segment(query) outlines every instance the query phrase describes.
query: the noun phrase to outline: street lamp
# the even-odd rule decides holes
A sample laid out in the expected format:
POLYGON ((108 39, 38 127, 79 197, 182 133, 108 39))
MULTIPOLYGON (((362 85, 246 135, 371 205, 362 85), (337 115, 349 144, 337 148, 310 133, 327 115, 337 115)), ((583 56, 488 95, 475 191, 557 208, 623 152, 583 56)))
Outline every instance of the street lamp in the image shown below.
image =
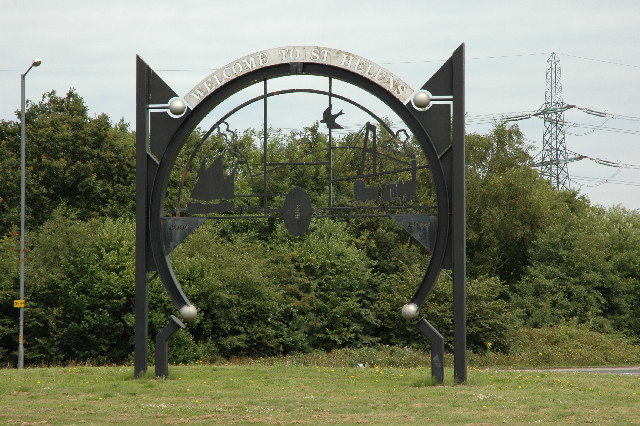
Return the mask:
POLYGON ((25 298, 24 291, 24 273, 25 251, 25 210, 26 188, 26 143, 25 120, 25 81, 27 73, 34 67, 38 67, 42 61, 41 59, 34 59, 29 67, 24 74, 21 74, 21 193, 20 216, 21 221, 20 226, 20 299, 22 303, 19 314, 19 336, 18 359, 18 369, 24 368, 24 351, 23 340, 24 318, 24 302, 25 298))

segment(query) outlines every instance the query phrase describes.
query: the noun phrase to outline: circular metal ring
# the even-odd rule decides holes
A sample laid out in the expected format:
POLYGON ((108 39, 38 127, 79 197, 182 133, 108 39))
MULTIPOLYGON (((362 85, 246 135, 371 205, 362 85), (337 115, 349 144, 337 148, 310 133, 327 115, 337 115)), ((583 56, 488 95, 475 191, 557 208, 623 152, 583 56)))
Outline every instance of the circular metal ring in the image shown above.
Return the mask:
MULTIPOLYGON (((189 112, 184 121, 173 135, 162 156, 153 180, 149 211, 149 231, 150 243, 156 268, 171 299, 177 309, 191 304, 183 292, 176 278, 163 241, 162 220, 164 213, 164 204, 170 173, 175 164, 178 155, 187 138, 207 114, 223 101, 246 87, 260 81, 291 75, 291 67, 287 64, 281 64, 255 70, 239 77, 211 93, 189 112)), ((435 147, 428 134, 417 118, 415 111, 399 101, 393 94, 359 74, 333 66, 310 63, 304 63, 305 74, 334 78, 350 83, 377 97, 396 113, 416 137, 429 164, 436 193, 438 223, 435 244, 430 261, 420 286, 429 288, 434 284, 443 261, 446 249, 449 224, 449 198, 442 167, 435 147)))

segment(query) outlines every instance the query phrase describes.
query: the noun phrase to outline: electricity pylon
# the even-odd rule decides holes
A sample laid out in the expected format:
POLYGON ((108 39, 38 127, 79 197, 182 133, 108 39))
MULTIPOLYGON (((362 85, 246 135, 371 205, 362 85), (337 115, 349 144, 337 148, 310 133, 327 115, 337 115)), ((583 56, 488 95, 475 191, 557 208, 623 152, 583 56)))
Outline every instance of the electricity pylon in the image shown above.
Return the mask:
POLYGON ((564 112, 567 109, 562 98, 561 69, 558 57, 553 52, 547 62, 545 102, 541 114, 544 119, 543 147, 541 155, 540 168, 540 174, 548 180, 556 190, 567 190, 571 187, 567 164, 567 153, 565 141, 564 112))

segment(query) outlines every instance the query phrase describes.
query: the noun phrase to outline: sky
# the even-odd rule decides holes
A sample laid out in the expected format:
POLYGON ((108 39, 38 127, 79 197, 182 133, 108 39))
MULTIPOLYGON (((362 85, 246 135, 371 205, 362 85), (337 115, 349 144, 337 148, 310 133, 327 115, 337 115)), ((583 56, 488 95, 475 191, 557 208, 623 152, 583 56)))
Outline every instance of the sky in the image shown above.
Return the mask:
MULTIPOLYGON (((640 209, 640 2, 634 1, 443 1, 415 0, 400 1, 274 0, 270 1, 140 0, 80 1, 0 0, 0 119, 16 120, 15 111, 20 109, 20 74, 28 68, 33 58, 42 58, 42 65, 29 71, 26 81, 26 98, 38 102, 47 91, 55 90, 60 96, 73 87, 84 98, 91 115, 105 113, 114 121, 123 119, 135 127, 135 59, 138 54, 181 96, 216 68, 254 52, 282 46, 325 46, 354 53, 383 66, 415 88, 419 88, 463 42, 466 48, 467 132, 487 133, 499 118, 540 109, 545 97, 547 60, 554 51, 561 62, 563 99, 566 103, 607 113, 607 117, 597 117, 575 108, 565 112, 567 150, 589 157, 569 164, 571 184, 595 204, 640 209)), ((544 122, 536 117, 518 122, 534 155, 542 149, 544 122)))

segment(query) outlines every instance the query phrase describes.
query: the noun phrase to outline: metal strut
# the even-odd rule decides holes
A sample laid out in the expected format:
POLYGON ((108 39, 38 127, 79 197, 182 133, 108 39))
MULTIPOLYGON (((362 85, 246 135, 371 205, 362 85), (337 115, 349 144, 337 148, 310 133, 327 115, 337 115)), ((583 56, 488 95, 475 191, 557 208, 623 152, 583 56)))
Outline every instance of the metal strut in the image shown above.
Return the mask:
POLYGON ((168 377, 168 347, 169 339, 179 330, 186 327, 177 317, 171 315, 171 319, 167 325, 156 336, 155 343, 156 347, 155 360, 155 375, 158 377, 168 377))
POLYGON ((424 335, 430 340, 431 346, 431 372, 434 383, 440 385, 444 383, 444 340, 442 335, 424 318, 421 318, 417 324, 417 326, 424 335))

